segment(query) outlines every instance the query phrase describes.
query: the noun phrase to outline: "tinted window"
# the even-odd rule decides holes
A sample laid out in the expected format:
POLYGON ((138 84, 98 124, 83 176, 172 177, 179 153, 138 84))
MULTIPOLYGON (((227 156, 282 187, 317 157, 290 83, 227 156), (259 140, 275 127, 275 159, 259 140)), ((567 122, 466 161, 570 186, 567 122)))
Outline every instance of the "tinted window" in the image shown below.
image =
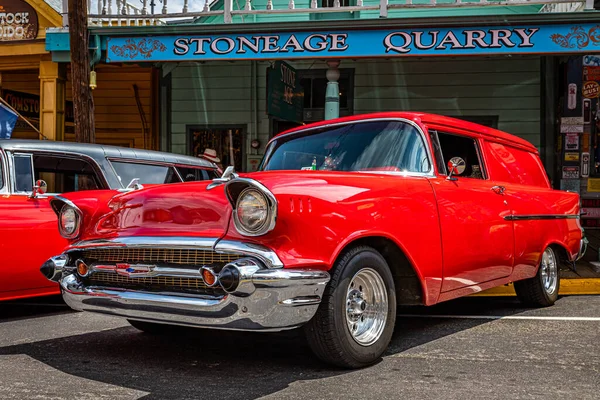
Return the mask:
POLYGON ((31 162, 31 155, 23 155, 15 154, 14 157, 15 181, 15 192, 31 192, 33 189, 33 178, 31 162))
POLYGON ((155 184, 172 183, 181 182, 173 167, 160 165, 143 164, 119 161, 120 162, 112 161, 112 164, 123 186, 126 187, 133 179, 138 178, 140 184, 155 184))
POLYGON ((198 168, 184 167, 178 166, 177 169, 185 182, 194 181, 211 180, 218 177, 216 170, 211 170, 198 168))
POLYGON ((310 169, 314 161, 317 170, 354 171, 399 171, 424 173, 431 169, 425 145, 417 129, 411 125, 401 121, 373 121, 368 122, 344 125, 333 129, 329 128, 280 138, 273 142, 263 165, 263 170, 293 170, 310 169))
POLYGON ((33 159, 35 176, 35 180, 42 179, 48 184, 47 193, 60 193, 76 191, 103 189, 103 187, 99 178, 90 163, 80 159, 42 155, 34 155, 33 159))
MULTIPOLYGON (((461 157, 465 162, 465 171, 459 176, 467 178, 485 179, 485 172, 477 150, 477 145, 474 139, 468 137, 437 132, 442 157, 438 161, 438 169, 440 174, 447 175, 447 166, 450 160, 455 157, 461 157)), ((433 139, 434 147, 437 145, 433 139)))
POLYGON ((3 174, 4 169, 3 164, 3 158, 1 154, 0 156, 0 188, 1 190, 4 186, 4 178, 3 174))

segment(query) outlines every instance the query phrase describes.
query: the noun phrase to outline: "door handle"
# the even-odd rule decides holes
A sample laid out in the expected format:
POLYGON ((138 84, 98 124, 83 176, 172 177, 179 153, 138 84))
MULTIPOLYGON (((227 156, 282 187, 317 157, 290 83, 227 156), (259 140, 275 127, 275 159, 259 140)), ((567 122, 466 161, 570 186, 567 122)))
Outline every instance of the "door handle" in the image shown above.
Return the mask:
POLYGON ((490 189, 495 193, 501 195, 505 192, 506 188, 504 186, 500 186, 496 185, 498 186, 494 186, 490 189))

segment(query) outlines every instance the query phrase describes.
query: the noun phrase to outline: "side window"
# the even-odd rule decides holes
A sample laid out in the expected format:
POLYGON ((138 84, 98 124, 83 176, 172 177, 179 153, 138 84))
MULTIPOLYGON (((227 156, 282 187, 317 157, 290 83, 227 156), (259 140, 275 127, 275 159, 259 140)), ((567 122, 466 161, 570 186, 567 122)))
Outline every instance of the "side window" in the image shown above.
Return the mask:
POLYGON ((91 164, 84 160, 80 159, 38 154, 34 154, 33 160, 35 176, 35 180, 42 179, 48 184, 47 193, 61 193, 77 191, 103 189, 101 182, 91 164))
POLYGON ((485 146, 487 150, 487 154, 491 155, 489 163, 493 179, 495 180, 542 187, 549 187, 549 182, 542 163, 537 155, 523 150, 497 143, 485 141, 485 146))
POLYGON ((440 174, 447 175, 447 166, 450 160, 454 157, 459 157, 463 159, 466 165, 465 170, 460 176, 466 178, 485 179, 485 171, 478 151, 478 147, 476 141, 469 137, 439 132, 432 132, 432 141, 434 150, 438 153, 436 146, 439 146, 440 151, 436 156, 436 160, 440 174))
POLYGON ((3 157, 1 153, 0 154, 0 191, 4 186, 4 172, 3 157))
POLYGON ((33 182, 32 159, 32 155, 18 154, 14 154, 13 159, 14 163, 15 179, 15 192, 22 192, 30 193, 33 189, 33 182))
POLYGON ((123 161, 110 161, 123 186, 125 187, 134 179, 139 179, 139 184, 155 184, 176 183, 181 182, 174 168, 170 166, 145 164, 123 161))
POLYGON ((193 181, 211 180, 217 177, 217 171, 213 170, 198 168, 177 166, 178 171, 182 178, 184 182, 193 181))

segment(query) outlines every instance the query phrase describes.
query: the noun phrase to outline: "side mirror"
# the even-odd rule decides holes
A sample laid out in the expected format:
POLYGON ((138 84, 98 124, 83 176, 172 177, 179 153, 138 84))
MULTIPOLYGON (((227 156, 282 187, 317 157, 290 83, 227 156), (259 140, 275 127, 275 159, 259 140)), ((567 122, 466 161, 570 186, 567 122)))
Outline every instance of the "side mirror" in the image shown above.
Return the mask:
POLYGON ((454 175, 460 175, 465 171, 466 165, 465 160, 460 157, 454 157, 449 160, 448 165, 448 170, 449 168, 447 180, 455 181, 458 179, 452 176, 454 175))
POLYGON ((36 198, 39 195, 44 195, 47 191, 47 183, 43 180, 37 180, 33 188, 32 194, 28 197, 32 198, 36 198))

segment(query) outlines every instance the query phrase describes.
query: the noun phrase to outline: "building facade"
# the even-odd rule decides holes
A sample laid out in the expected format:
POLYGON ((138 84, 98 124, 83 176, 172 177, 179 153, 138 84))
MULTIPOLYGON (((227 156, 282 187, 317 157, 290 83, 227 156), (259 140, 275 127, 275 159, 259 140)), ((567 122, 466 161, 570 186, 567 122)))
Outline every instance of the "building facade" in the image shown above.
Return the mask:
MULTIPOLYGON (((596 154, 595 124, 598 94, 596 90, 595 54, 600 54, 600 16, 589 2, 559 3, 515 0, 505 4, 414 0, 411 4, 392 1, 287 1, 259 0, 238 3, 222 0, 213 2, 194 12, 186 0, 181 11, 158 7, 152 14, 143 0, 141 9, 119 13, 129 3, 107 1, 91 14, 90 34, 102 47, 96 68, 147 68, 156 72, 155 86, 151 92, 157 146, 163 150, 199 156, 206 148, 214 149, 225 165, 234 165, 238 170, 247 171, 257 168, 269 138, 287 128, 331 117, 380 111, 403 110, 430 112, 466 119, 509 132, 532 142, 539 150, 554 187, 579 191, 584 199, 600 199, 600 187, 595 191, 595 173, 600 170, 600 154, 596 154)), ((63 29, 50 30, 48 47, 55 62, 68 58, 68 37, 63 29)), ((115 93, 107 93, 108 103, 124 101, 115 93)))

